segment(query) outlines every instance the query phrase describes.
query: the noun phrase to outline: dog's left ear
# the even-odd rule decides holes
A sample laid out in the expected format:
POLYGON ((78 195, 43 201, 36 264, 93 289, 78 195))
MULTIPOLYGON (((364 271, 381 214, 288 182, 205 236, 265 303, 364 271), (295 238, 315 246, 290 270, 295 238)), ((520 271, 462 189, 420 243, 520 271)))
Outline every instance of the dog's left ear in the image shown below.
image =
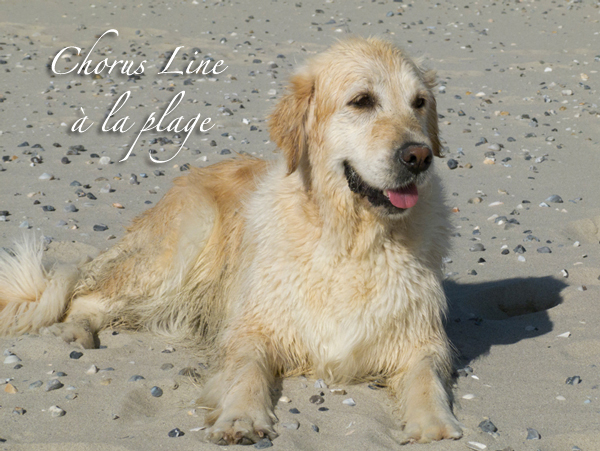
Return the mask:
POLYGON ((306 131, 306 122, 310 103, 314 89, 314 79, 309 73, 300 73, 292 77, 287 94, 279 101, 269 119, 270 133, 271 138, 283 152, 287 162, 288 170, 288 175, 292 173, 297 169, 302 157, 307 151, 308 145, 306 131))
POLYGON ((442 157, 441 148, 439 137, 438 117, 436 100, 433 91, 434 87, 437 85, 436 78, 436 74, 434 70, 429 70, 423 73, 423 79, 429 91, 429 105, 426 118, 427 122, 427 129, 430 140, 431 141, 433 154, 438 157, 442 157))

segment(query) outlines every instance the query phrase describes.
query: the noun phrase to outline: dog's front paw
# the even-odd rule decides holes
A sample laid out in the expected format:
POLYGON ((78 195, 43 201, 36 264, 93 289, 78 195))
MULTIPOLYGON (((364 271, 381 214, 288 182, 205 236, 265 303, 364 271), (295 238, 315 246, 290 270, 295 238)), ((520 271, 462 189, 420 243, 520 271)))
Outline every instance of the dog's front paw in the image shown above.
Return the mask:
POLYGON ((441 412, 437 413, 427 412, 421 412, 407 417, 401 437, 402 444, 411 442, 426 443, 439 440, 448 439, 458 439, 462 437, 462 428, 457 420, 451 412, 441 412))
POLYGON ((93 334, 89 329, 78 323, 72 322, 68 322, 64 323, 55 323, 54 325, 40 329, 40 335, 53 335, 62 338, 65 342, 74 344, 85 349, 93 349, 99 347, 93 334))
POLYGON ((255 443, 264 437, 274 440, 278 435, 272 427, 276 419, 274 415, 245 413, 240 415, 229 415, 222 413, 213 426, 208 429, 206 435, 207 440, 218 445, 229 445, 233 444, 248 445, 255 443))

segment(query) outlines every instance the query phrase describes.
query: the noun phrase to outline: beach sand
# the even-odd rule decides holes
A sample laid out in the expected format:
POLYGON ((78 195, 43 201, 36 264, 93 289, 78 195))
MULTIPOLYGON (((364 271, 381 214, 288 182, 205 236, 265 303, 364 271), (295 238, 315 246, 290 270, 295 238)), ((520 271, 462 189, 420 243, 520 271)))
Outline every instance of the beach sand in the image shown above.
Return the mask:
MULTIPOLYGON (((433 2, 359 1, 268 1, 84 2, 30 0, 26 2, 0 1, 0 245, 6 247, 26 232, 44 240, 49 260, 77 260, 107 249, 118 240, 133 217, 156 203, 188 165, 205 166, 242 152, 267 158, 276 158, 265 121, 295 67, 347 34, 385 36, 438 72, 437 100, 446 159, 436 161, 456 227, 445 270, 450 309, 447 329, 458 351, 455 412, 465 429, 461 441, 407 446, 411 449, 444 450, 484 449, 564 451, 600 449, 600 279, 600 157, 599 146, 600 8, 592 1, 433 2), (54 56, 68 45, 88 50, 109 29, 119 30, 100 39, 91 56, 93 68, 104 59, 130 61, 132 72, 145 59, 144 73, 130 77, 105 70, 98 75, 56 74, 51 70, 54 56), (151 112, 160 117, 169 102, 183 90, 182 102, 162 124, 182 116, 181 128, 200 113, 199 123, 178 153, 187 132, 142 132, 129 157, 121 163, 151 112), (207 56, 227 68, 218 74, 185 74, 207 56), (100 130, 110 109, 127 90, 132 94, 104 127, 122 127, 123 133, 100 130), (483 431, 478 425, 487 418, 498 428, 495 434, 483 431), (70 131, 74 122, 87 116, 84 133, 70 131), (203 134, 196 129, 207 117, 215 127, 203 134), (183 71, 183 75, 159 73, 180 45, 167 71, 183 71), (538 432, 540 439, 528 439, 528 427, 538 432), (151 148, 153 158, 171 161, 155 164, 147 157, 151 148)), ((202 356, 147 333, 105 330, 100 336, 102 349, 84 351, 79 360, 69 357, 74 348, 53 337, 31 335, 0 339, 0 348, 19 357, 0 366, 0 450, 99 450, 218 449, 202 441, 203 411, 195 406, 199 385, 206 370, 202 356), (47 382, 58 378, 64 387, 46 392, 47 382), (49 407, 58 405, 67 414, 54 418, 49 407), (163 396, 152 397, 151 387, 161 387, 163 396), (167 435, 176 427, 185 434, 177 438, 167 435)), ((386 391, 365 385, 316 388, 314 379, 290 378, 283 381, 280 393, 292 401, 277 403, 278 437, 273 450, 398 450, 399 417, 386 391), (322 392, 325 402, 315 406, 308 398, 322 392), (335 387, 347 391, 343 396, 331 392, 335 387), (356 406, 341 403, 351 397, 356 406)), ((64 72, 84 57, 58 58, 55 72, 64 72)))

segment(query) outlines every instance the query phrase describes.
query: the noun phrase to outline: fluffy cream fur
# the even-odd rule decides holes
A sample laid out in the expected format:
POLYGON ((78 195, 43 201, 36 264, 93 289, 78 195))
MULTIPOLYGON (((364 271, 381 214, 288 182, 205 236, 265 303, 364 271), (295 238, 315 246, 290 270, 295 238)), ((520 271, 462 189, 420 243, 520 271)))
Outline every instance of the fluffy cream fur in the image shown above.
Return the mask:
POLYGON ((437 114, 432 90, 435 74, 424 71, 395 46, 379 39, 352 39, 341 42, 308 63, 292 79, 288 93, 281 99, 270 120, 272 138, 282 150, 283 158, 270 162, 244 157, 193 171, 175 181, 175 185, 156 206, 138 217, 119 244, 77 271, 60 269, 48 274, 42 269, 40 250, 31 244, 15 249, 16 257, 0 253, 0 333, 14 334, 43 328, 88 348, 97 345, 96 332, 115 323, 134 328, 143 328, 194 344, 218 356, 218 373, 204 385, 203 402, 213 409, 208 418, 208 440, 221 444, 256 442, 263 435, 277 436, 270 389, 276 377, 294 372, 308 372, 331 381, 355 382, 373 377, 384 378, 397 397, 405 441, 426 441, 461 437, 462 431, 450 408, 451 349, 442 324, 447 303, 441 286, 441 260, 447 245, 447 209, 443 206, 440 185, 431 167, 417 178, 419 202, 407 211, 389 214, 349 188, 343 164, 351 164, 366 183, 384 191, 398 179, 394 157, 404 143, 419 142, 439 157, 437 114), (367 93, 373 104, 357 107, 355 99, 367 93))

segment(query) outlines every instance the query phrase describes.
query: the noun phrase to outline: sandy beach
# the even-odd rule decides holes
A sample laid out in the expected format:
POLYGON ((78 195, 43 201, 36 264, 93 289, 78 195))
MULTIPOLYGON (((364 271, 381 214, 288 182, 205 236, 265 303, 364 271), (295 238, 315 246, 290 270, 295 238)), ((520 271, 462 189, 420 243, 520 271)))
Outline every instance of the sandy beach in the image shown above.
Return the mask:
MULTIPOLYGON (((465 428, 462 440, 405 447, 418 450, 591 451, 600 449, 600 142, 600 5, 591 1, 433 2, 310 0, 276 1, 75 2, 30 0, 26 2, 0 1, 0 246, 8 248, 25 233, 44 241, 47 261, 78 261, 106 250, 125 234, 125 228, 135 216, 155 204, 190 166, 206 166, 241 153, 277 159, 265 119, 284 91, 289 74, 307 59, 348 35, 381 36, 391 40, 438 73, 437 100, 445 157, 434 162, 446 189, 447 207, 453 210, 452 250, 445 261, 445 286, 450 305, 446 328, 458 354, 454 412, 465 428)), ((101 349, 80 350, 49 336, 0 337, 0 450, 36 451, 233 449, 203 442, 203 410, 195 405, 208 362, 195 352, 144 332, 106 330, 100 335, 101 349)), ((279 419, 273 450, 375 450, 404 449, 398 442, 399 419, 391 398, 378 385, 318 386, 313 380, 295 376, 281 382, 281 398, 275 411, 279 419), (314 394, 325 399, 321 405, 309 401, 314 394)))

